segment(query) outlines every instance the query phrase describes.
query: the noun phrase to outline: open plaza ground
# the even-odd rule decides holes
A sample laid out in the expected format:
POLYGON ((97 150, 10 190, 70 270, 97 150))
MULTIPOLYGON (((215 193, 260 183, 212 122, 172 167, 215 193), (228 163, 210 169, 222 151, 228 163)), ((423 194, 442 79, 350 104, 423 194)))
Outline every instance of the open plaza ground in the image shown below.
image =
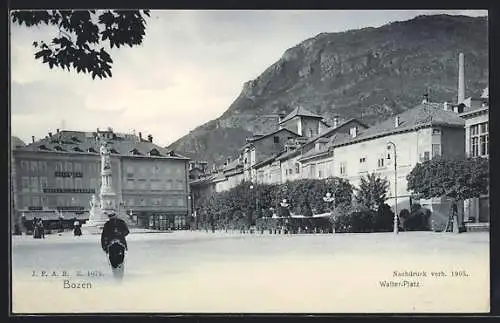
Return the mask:
POLYGON ((128 238, 129 245, 123 278, 113 276, 105 255, 100 248, 99 235, 84 235, 76 238, 69 233, 48 236, 41 240, 25 236, 13 236, 12 241, 12 309, 14 313, 168 312, 211 313, 219 312, 276 313, 433 313, 480 313, 489 311, 490 276, 489 267, 489 233, 483 232, 458 234, 427 232, 402 232, 396 236, 391 233, 280 235, 179 231, 170 233, 146 233, 132 232, 128 238))

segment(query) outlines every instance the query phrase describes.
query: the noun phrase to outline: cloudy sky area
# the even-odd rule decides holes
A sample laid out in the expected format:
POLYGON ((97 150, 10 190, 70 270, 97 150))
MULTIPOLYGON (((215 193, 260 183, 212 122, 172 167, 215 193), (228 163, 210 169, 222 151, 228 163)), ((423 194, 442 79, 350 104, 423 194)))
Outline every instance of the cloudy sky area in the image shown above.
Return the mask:
POLYGON ((86 131, 110 127, 119 132, 141 132, 145 135, 152 134, 156 143, 162 146, 166 146, 200 125, 221 115, 239 95, 244 82, 255 78, 280 58, 287 49, 322 32, 337 32, 371 26, 377 27, 393 21, 408 20, 418 15, 444 13, 456 15, 485 16, 488 12, 479 10, 453 11, 350 11, 152 11, 147 27, 145 40, 140 47, 115 49, 110 52, 114 60, 112 79, 94 80, 89 75, 49 68, 33 57, 35 50, 32 46, 34 40, 49 40, 57 33, 50 27, 28 28, 11 24, 11 133, 26 142, 32 141, 30 136, 43 137, 59 128, 86 131))

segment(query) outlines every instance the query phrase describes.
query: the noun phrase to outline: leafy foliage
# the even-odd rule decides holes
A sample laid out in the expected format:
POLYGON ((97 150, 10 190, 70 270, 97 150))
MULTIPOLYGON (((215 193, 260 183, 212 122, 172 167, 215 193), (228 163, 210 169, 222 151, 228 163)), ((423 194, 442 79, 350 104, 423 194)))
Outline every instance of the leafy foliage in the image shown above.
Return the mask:
POLYGON ((439 158, 434 159, 421 163, 417 164, 407 177, 408 185, 408 189, 418 194, 423 198, 444 197, 448 197, 459 200, 473 198, 488 193, 489 175, 489 164, 487 159, 483 158, 451 159, 439 158))
POLYGON ((357 187, 356 201, 360 206, 365 208, 368 210, 372 210, 374 211, 385 202, 386 198, 387 191, 389 187, 389 184, 387 180, 374 173, 361 177, 361 181, 358 189, 357 187))
POLYGON ((429 219, 431 214, 430 210, 426 209, 427 208, 422 208, 420 204, 416 203, 411 206, 411 212, 406 209, 403 209, 400 214, 400 218, 403 219, 403 226, 406 231, 424 231, 429 230, 429 219))
POLYGON ((41 59, 42 63, 48 64, 51 69, 55 66, 69 71, 72 67, 78 73, 90 73, 93 79, 98 76, 100 79, 112 76, 111 70, 113 61, 109 53, 101 46, 108 43, 111 48, 127 45, 131 47, 142 44, 145 33, 146 23, 144 16, 150 16, 149 10, 136 11, 126 10, 108 10, 104 11, 88 10, 48 10, 46 11, 13 11, 11 15, 13 22, 28 27, 38 26, 42 24, 56 26, 59 30, 58 35, 49 43, 42 41, 34 41, 33 46, 38 50, 35 54, 35 59, 41 59))
MULTIPOLYGON (((271 185, 265 184, 253 185, 246 181, 228 191, 215 193, 210 197, 199 201, 200 209, 200 214, 213 214, 216 223, 235 223, 243 221, 248 225, 263 217, 270 218, 275 211, 278 216, 289 217, 292 213, 310 216, 314 214, 326 212, 329 208, 323 199, 327 191, 331 192, 335 198, 337 205, 350 205, 353 188, 349 182, 343 179, 331 178, 323 180, 315 179, 307 179, 290 182, 279 185, 275 184, 271 185), (285 208, 280 205, 283 199, 287 199, 289 207, 285 208)), ((207 221, 204 217, 200 215, 200 221, 207 221)))

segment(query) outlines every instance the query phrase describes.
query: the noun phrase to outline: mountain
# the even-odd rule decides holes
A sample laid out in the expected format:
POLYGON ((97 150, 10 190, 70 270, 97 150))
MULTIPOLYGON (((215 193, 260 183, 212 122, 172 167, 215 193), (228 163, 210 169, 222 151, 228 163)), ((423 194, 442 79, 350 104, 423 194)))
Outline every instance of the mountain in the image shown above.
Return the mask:
POLYGON ((24 146, 26 145, 21 139, 15 136, 11 136, 11 148, 13 149, 17 147, 24 146))
POLYGON ((382 120, 394 113, 400 113, 420 103, 424 93, 428 93, 430 102, 456 102, 458 78, 458 53, 464 53, 465 61, 466 97, 479 96, 488 85, 488 25, 486 17, 434 15, 430 16, 419 16, 411 20, 391 23, 378 28, 366 28, 337 33, 322 33, 285 51, 282 57, 255 79, 245 83, 239 96, 219 118, 200 126, 168 147, 195 159, 201 159, 220 164, 229 156, 235 157, 237 151, 253 133, 260 134, 277 129, 277 118, 271 116, 280 113, 289 113, 298 105, 323 116, 328 121, 336 114, 342 118, 357 117, 369 124, 382 120))

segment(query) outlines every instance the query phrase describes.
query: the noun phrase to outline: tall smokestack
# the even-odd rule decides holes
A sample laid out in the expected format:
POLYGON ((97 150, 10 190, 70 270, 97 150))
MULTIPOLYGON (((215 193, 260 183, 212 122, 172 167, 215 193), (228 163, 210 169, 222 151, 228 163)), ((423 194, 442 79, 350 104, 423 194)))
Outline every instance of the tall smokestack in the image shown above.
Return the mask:
POLYGON ((464 55, 463 53, 459 53, 459 65, 458 86, 458 93, 457 104, 459 104, 463 102, 465 98, 465 88, 464 67, 464 55))

